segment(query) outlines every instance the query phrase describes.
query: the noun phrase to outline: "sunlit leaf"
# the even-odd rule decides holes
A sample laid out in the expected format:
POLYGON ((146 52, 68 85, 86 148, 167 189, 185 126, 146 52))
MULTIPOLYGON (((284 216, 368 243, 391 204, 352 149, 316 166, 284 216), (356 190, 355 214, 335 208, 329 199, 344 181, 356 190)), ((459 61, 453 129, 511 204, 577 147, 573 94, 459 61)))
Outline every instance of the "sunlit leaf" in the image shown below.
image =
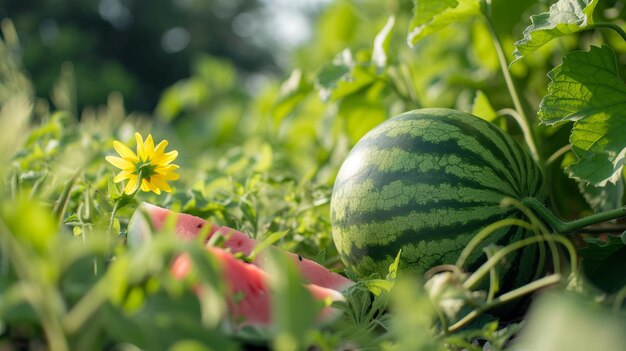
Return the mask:
POLYGON ((589 52, 574 52, 564 57, 563 63, 549 73, 551 82, 548 88, 549 94, 541 101, 539 115, 542 123, 550 125, 566 122, 575 122, 570 139, 574 151, 579 161, 569 166, 568 170, 571 177, 597 185, 604 185, 609 181, 615 183, 620 177, 626 150, 626 85, 619 76, 615 55, 608 46, 592 47, 589 52))
POLYGON ((493 108, 486 95, 481 91, 477 91, 472 108, 471 113, 476 116, 480 117, 490 122, 492 122, 498 117, 497 113, 493 108))
POLYGON ((412 47, 420 40, 429 35, 443 29, 452 24, 481 13, 480 0, 414 0, 413 18, 410 23, 408 37, 407 41, 409 46, 412 47))
POLYGON ((395 22, 395 16, 390 16, 386 24, 380 32, 376 36, 374 40, 373 50, 372 55, 372 61, 379 69, 384 67, 387 65, 389 52, 388 50, 390 41, 391 39, 390 34, 395 22))
POLYGON ((293 111, 312 90, 313 86, 303 75, 303 71, 297 69, 292 72, 290 76, 282 85, 280 91, 280 96, 273 106, 272 110, 276 121, 280 121, 293 111))
POLYGON ((599 212, 611 210, 618 208, 622 206, 622 199, 624 192, 624 186, 623 181, 619 181, 615 184, 609 183, 603 186, 595 186, 588 183, 582 182, 579 183, 579 188, 584 197, 587 202, 595 212, 599 212))
POLYGON ((560 0, 549 8, 549 12, 545 12, 531 17, 532 24, 523 31, 524 38, 518 41, 514 44, 516 48, 514 54, 517 60, 533 52, 550 41, 559 37, 591 28, 594 23, 593 18, 593 13, 599 0, 560 0))

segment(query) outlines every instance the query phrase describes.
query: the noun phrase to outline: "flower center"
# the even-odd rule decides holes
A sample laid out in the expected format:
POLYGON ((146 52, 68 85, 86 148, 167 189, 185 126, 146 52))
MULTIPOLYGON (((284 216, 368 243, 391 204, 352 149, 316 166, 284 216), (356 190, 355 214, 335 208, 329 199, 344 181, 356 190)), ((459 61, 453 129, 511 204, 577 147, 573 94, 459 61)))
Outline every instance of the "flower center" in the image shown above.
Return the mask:
POLYGON ((155 171, 156 165, 152 164, 150 159, 146 159, 136 165, 136 171, 138 175, 141 175, 141 178, 145 179, 149 181, 151 176, 157 173, 155 171))

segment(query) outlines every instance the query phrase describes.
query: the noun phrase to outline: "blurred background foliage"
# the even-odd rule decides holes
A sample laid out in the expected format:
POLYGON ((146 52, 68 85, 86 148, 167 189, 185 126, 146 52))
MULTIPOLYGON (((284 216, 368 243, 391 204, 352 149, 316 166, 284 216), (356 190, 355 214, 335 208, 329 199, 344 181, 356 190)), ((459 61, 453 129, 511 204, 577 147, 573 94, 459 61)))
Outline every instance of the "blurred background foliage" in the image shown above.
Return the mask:
MULTIPOLYGON (((110 240, 106 230, 112 209, 111 169, 102 160, 112 153, 112 140, 131 142, 134 131, 170 141, 171 148, 180 151, 181 178, 170 195, 139 194, 140 200, 205 217, 262 239, 273 232, 289 231, 277 245, 335 268, 341 268, 329 234, 328 204, 335 174, 352 145, 373 126, 403 111, 423 107, 454 107, 496 122, 521 141, 521 132, 515 123, 495 113, 512 105, 484 22, 472 18, 428 37, 411 49, 406 44, 407 29, 412 15, 411 0, 339 0, 333 1, 241 0, 0 0, 2 35, 0 48, 0 175, 1 217, 17 240, 3 243, 0 255, 0 293, 0 333, 15 343, 27 340, 33 348, 69 318, 78 302, 100 280, 110 284, 107 304, 93 313, 100 317, 68 334, 70 344, 87 350, 100 342, 109 345, 122 340, 149 348, 156 342, 146 335, 163 337, 165 350, 179 334, 194 340, 219 340, 226 349, 233 341, 213 329, 207 335, 205 326, 167 330, 149 320, 156 307, 173 315, 165 319, 174 326, 174 318, 200 319, 198 302, 189 298, 191 285, 172 281, 167 266, 122 249, 126 226, 136 204, 121 209, 114 223, 115 240, 110 240), (20 280, 41 289, 37 296, 20 296, 20 280), (8 258, 10 244, 21 248, 30 260, 8 258), (112 252, 118 255, 117 271, 106 275, 112 252), (15 262, 35 267, 26 271, 15 270, 15 262), (156 275, 162 283, 156 287, 149 284, 156 275), (82 249, 71 243, 84 242, 82 249)), ((322 349, 337 349, 345 339, 362 346, 375 342, 385 349, 399 349, 420 339, 426 349, 439 349, 420 335, 430 335, 425 321, 406 314, 383 315, 387 302, 359 292, 346 303, 351 309, 332 332, 319 330, 313 340, 322 349), (394 332, 394 326, 412 326, 422 334, 394 332), (378 302, 378 310, 367 310, 378 302)), ((531 56, 509 66, 529 115, 534 116, 547 89, 547 72, 560 62, 565 52, 609 42, 626 64, 626 47, 613 33, 597 30, 553 41, 531 56)), ((493 18, 510 63, 514 41, 520 39, 531 14, 547 11, 551 1, 493 0, 493 18)), ((548 169, 554 207, 572 218, 591 211, 574 182, 561 171, 573 156, 567 155, 548 169)), ((544 159, 567 143, 569 126, 554 128, 537 127, 544 159)), ((596 13, 620 25, 626 17, 621 1, 602 0, 596 13)), ((421 290, 410 288, 398 292, 390 309, 401 311, 404 305, 424 306, 421 290)), ((176 245, 142 249, 167 263, 176 245)), ((503 343, 508 340, 487 324, 479 336, 503 343)))

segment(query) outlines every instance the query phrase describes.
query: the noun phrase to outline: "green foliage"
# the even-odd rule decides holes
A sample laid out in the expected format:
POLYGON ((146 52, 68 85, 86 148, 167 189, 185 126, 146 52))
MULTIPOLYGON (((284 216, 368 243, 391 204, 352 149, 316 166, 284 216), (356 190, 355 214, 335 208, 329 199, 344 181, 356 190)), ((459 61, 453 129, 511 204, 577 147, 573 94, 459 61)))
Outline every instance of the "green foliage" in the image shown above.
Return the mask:
POLYGON ((450 25, 480 13, 481 9, 481 2, 478 0, 448 0, 444 1, 432 0, 414 0, 414 15, 409 27, 408 42, 409 46, 413 46, 420 40, 425 37, 450 25))
POLYGON ((626 94, 626 85, 619 76, 614 52, 609 46, 593 47, 589 52, 575 52, 564 57, 563 62, 549 73, 550 78, 549 93, 541 103, 539 113, 542 123, 550 125, 566 122, 575 122, 570 140, 578 161, 568 167, 571 177, 603 187, 608 182, 617 183, 621 178, 626 142, 623 137, 626 133, 623 111, 626 94))
POLYGON ((595 284, 606 291, 613 292, 617 291, 626 285, 626 280, 623 276, 621 269, 626 263, 626 249, 625 234, 618 236, 609 235, 606 241, 594 238, 590 238, 586 240, 587 246, 580 250, 581 257, 583 261, 582 268, 588 278, 595 284))
POLYGON ((535 51, 550 41, 558 38, 567 35, 592 28, 594 24, 593 14, 598 2, 597 0, 559 0, 549 8, 549 12, 531 16, 532 24, 524 30, 523 39, 518 41, 514 44, 516 48, 514 54, 517 60, 524 57, 535 51))
MULTIPOLYGON (((294 64, 282 78, 266 73, 263 85, 239 69, 267 62, 248 49, 236 55, 236 62, 203 54, 192 59, 190 76, 154 94, 161 95, 153 117, 124 110, 124 98, 138 104, 130 92, 137 80, 117 64, 106 65, 94 74, 88 67, 92 62, 68 49, 92 50, 97 43, 88 33, 64 27, 51 56, 32 40, 18 41, 18 33, 32 33, 31 25, 20 18, 17 29, 7 20, 3 20, 0 58, 0 348, 192 350, 279 349, 485 350, 522 349, 625 349, 624 330, 624 221, 600 224, 586 217, 569 238, 555 232, 561 220, 542 218, 542 211, 508 200, 499 205, 514 205, 521 216, 486 224, 462 251, 463 259, 436 267, 424 277, 402 269, 399 252, 386 275, 358 276, 346 270, 332 241, 329 208, 334 179, 349 150, 367 131, 394 115, 421 107, 445 107, 470 112, 502 127, 512 138, 536 148, 552 210, 569 219, 606 211, 623 214, 625 132, 623 127, 624 67, 623 1, 601 2, 560 0, 548 8, 544 2, 528 0, 367 1, 336 1, 321 8, 311 41, 280 59, 294 64), (140 201, 147 201, 240 230, 261 241, 259 251, 271 244, 310 258, 357 281, 343 293, 345 300, 333 303, 337 317, 322 325, 316 319, 320 307, 302 285, 292 264, 274 256, 269 270, 275 323, 270 329, 235 328, 227 322, 224 282, 217 263, 197 241, 183 243, 174 239, 172 222, 140 245, 126 246, 128 220, 140 201), (113 139, 131 144, 135 130, 170 140, 170 147, 179 151, 181 180, 173 183, 173 193, 123 195, 103 157, 113 154, 113 139), (534 281, 512 290, 506 287, 499 272, 512 266, 514 255, 539 242, 539 250, 530 259, 552 274, 538 268, 534 281), (531 236, 504 245, 483 245, 500 228, 523 227, 531 236), (190 256, 193 272, 181 280, 173 277, 170 263, 181 253, 190 256), (463 262, 471 254, 486 261, 471 273, 463 262), (103 106, 84 107, 85 101, 107 101, 103 106), (556 293, 536 301, 547 286, 556 293)), ((183 67, 144 59, 140 62, 165 73, 183 67)), ((194 1, 183 4, 191 14, 208 10, 194 1)))

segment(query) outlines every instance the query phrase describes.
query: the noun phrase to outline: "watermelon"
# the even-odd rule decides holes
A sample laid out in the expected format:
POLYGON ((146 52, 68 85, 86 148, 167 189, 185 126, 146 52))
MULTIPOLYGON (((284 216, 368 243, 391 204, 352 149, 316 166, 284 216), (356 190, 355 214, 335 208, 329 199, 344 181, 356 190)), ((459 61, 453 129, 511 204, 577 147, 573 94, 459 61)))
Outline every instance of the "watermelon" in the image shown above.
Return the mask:
MULTIPOLYGON (((508 135, 496 126, 472 115, 450 109, 432 108, 407 112, 384 122, 366 134, 353 148, 339 170, 334 186, 331 201, 331 219, 333 240, 344 263, 357 275, 384 274, 401 249, 400 267, 423 272, 441 264, 454 264, 461 252, 472 237, 487 225, 506 217, 522 217, 516 209, 500 207, 501 200, 506 197, 518 199, 533 197, 541 200, 543 195, 541 170, 526 151, 508 135)), ((535 246, 509 258, 509 284, 520 284, 532 278, 536 268, 535 246)), ((482 249, 487 244, 505 245, 526 236, 527 232, 516 227, 509 227, 492 234, 469 258, 466 268, 474 269, 486 259, 482 249)))
MULTIPOLYGON (((232 325, 238 327, 252 326, 257 327, 267 327, 272 325, 270 282, 268 273, 255 265, 247 263, 235 257, 232 253, 221 248, 207 246, 208 253, 216 259, 226 284, 226 300, 228 308, 228 317, 232 325)), ((344 297, 340 292, 313 284, 304 285, 315 300, 322 301, 324 305, 318 317, 319 321, 328 321, 337 315, 338 311, 329 306, 334 301, 343 301, 344 297)), ((175 277, 182 278, 189 274, 191 267, 191 259, 186 255, 181 255, 176 258, 172 266, 172 272, 175 277)))
MULTIPOLYGON (((129 223, 127 240, 129 245, 140 245, 150 233, 150 225, 157 230, 162 229, 166 221, 170 216, 175 217, 175 234, 183 240, 190 240, 194 238, 201 232, 205 231, 207 235, 205 241, 209 240, 212 236, 218 234, 222 235, 225 239, 221 245, 234 253, 240 253, 248 257, 259 241, 249 238, 246 234, 227 227, 213 225, 201 218, 187 214, 174 212, 148 203, 142 203, 132 217, 129 223), (151 223, 146 222, 146 213, 151 223)), ((351 280, 337 273, 330 271, 320 264, 293 253, 283 252, 294 261, 305 283, 315 284, 321 287, 342 291, 354 284, 351 280)), ((265 257, 262 253, 255 258, 253 263, 259 266, 263 265, 265 257)))

